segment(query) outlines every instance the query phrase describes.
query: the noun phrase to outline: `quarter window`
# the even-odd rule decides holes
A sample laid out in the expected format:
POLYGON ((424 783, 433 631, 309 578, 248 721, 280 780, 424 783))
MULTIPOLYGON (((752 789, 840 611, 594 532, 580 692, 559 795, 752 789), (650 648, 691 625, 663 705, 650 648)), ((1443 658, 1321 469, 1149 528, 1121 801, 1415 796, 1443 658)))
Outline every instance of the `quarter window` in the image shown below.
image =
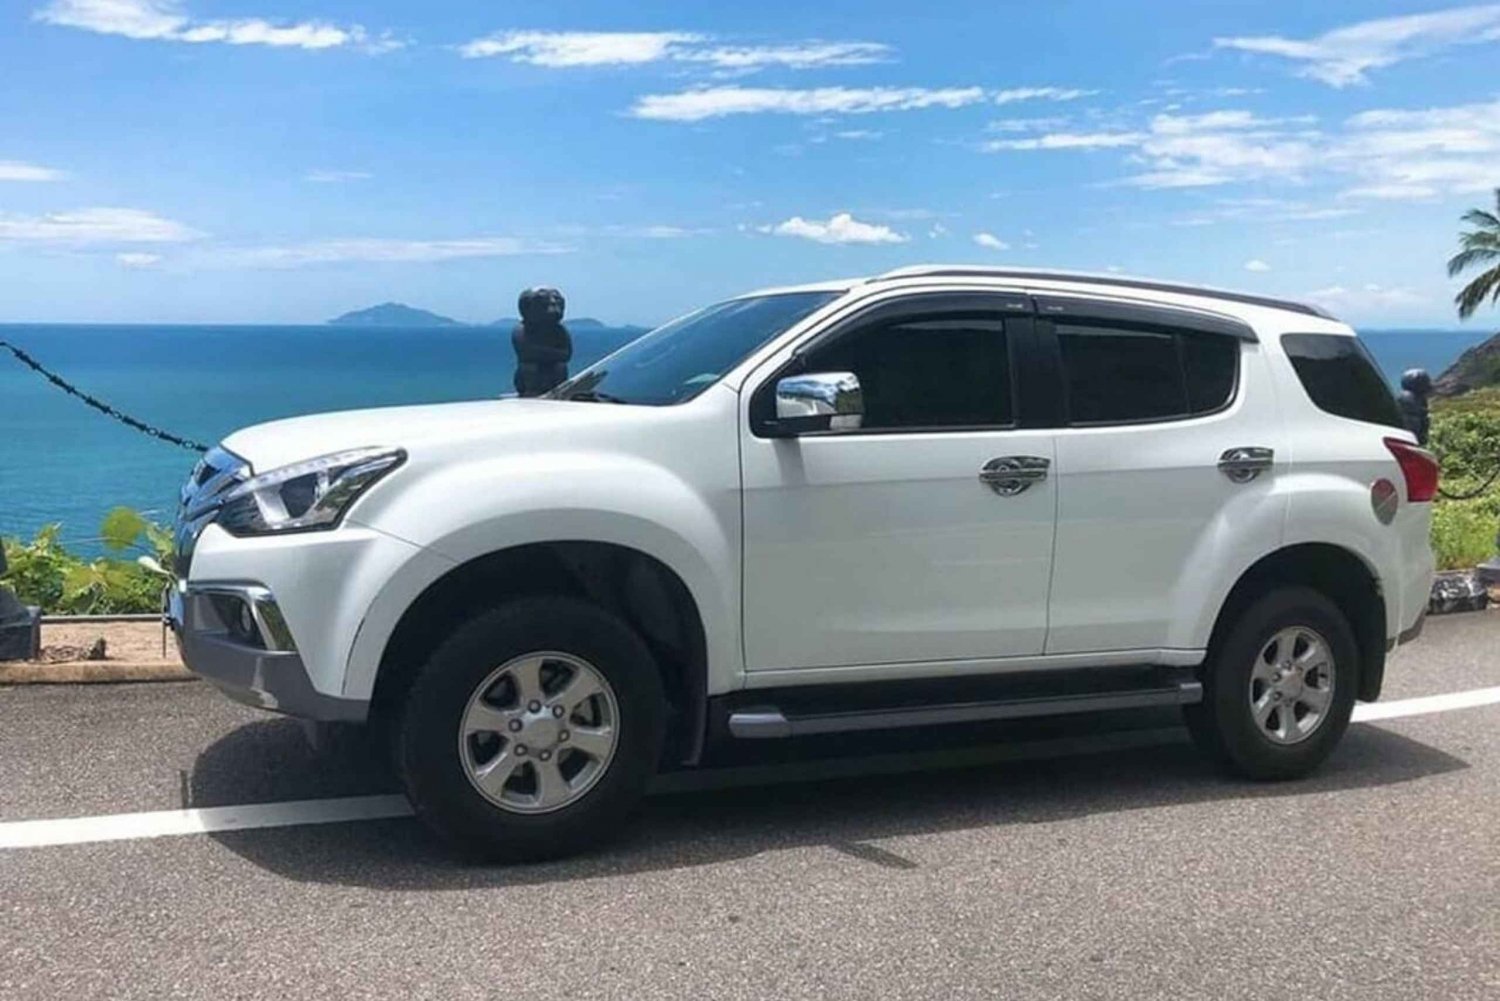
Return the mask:
POLYGON ((810 354, 803 369, 809 372, 850 371, 860 378, 865 410, 863 430, 989 427, 1010 425, 1014 420, 1009 343, 1005 319, 984 315, 954 315, 878 323, 857 330, 810 354))
POLYGON ((1234 393, 1240 348, 1235 338, 1212 334, 1060 323, 1056 327, 1067 393, 1069 421, 1074 424, 1109 424, 1177 419, 1214 412, 1227 404, 1234 393))
POLYGON ((1304 388, 1315 405, 1323 411, 1347 418, 1404 429, 1405 425, 1390 387, 1364 346, 1356 337, 1330 334, 1287 334, 1282 337, 1281 342, 1304 388))

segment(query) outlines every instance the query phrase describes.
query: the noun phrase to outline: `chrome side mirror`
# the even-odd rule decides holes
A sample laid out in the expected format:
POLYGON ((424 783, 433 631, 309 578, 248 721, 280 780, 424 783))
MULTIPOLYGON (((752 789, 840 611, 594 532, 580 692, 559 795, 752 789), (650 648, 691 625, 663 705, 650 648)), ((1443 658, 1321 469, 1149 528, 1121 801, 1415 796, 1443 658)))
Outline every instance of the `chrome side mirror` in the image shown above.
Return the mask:
POLYGON ((817 432, 857 430, 861 427, 864 411, 861 386, 857 376, 849 371, 795 375, 779 380, 776 387, 776 420, 772 430, 777 437, 790 437, 817 432))

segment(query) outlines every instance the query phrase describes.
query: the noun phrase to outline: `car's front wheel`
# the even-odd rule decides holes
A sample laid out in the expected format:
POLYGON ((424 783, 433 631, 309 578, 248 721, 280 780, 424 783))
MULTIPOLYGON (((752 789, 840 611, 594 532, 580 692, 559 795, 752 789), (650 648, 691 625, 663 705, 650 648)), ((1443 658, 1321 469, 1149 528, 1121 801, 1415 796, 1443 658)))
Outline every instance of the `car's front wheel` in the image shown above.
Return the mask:
POLYGON ((572 854, 615 834, 644 791, 660 755, 664 717, 662 686, 649 650, 629 627, 599 607, 572 598, 538 598, 513 602, 469 620, 432 654, 409 691, 396 741, 397 764, 408 794, 421 819, 467 854, 497 860, 535 860, 572 854))
POLYGON ((1338 607, 1322 594, 1306 587, 1286 587, 1269 592, 1246 607, 1211 651, 1203 669, 1203 702, 1185 708, 1186 720, 1196 742, 1231 771, 1255 779, 1290 779, 1310 772, 1330 754, 1349 724, 1358 685, 1358 648, 1348 621, 1338 607))

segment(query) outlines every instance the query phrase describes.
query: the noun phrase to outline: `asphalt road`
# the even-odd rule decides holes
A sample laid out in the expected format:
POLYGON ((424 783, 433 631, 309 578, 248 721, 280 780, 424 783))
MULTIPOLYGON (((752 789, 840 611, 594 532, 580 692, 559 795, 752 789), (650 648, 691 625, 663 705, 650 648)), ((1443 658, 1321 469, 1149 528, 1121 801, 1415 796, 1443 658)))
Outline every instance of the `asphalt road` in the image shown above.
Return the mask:
MULTIPOLYGON (((0 850, 0 999, 327 998, 726 998, 1146 998, 1487 999, 1500 997, 1500 705, 1356 724, 1323 772, 1298 784, 1255 785, 1217 777, 1159 714, 1027 729, 977 749, 935 750, 886 741, 808 765, 741 767, 666 785, 681 790, 654 796, 617 844, 590 857, 540 866, 489 869, 456 864, 409 819, 0 850)), ((314 753, 294 723, 238 708, 198 683, 0 689, 0 822, 356 795, 392 788, 376 758, 357 742, 314 753)), ((1391 665, 1388 700, 1500 686, 1500 612, 1440 618, 1391 665)))

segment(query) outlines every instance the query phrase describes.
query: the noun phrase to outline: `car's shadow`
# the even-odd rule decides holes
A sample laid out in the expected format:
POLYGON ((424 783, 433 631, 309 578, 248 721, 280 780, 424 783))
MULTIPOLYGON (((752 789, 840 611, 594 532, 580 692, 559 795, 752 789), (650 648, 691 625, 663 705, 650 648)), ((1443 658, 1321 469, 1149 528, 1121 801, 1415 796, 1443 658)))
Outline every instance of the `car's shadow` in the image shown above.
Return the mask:
MULTIPOLYGON (((710 789, 651 796, 622 835, 592 855, 537 866, 485 867, 459 862, 414 819, 215 833, 212 837, 250 862, 291 879, 386 889, 455 889, 564 881, 718 863, 791 847, 819 845, 892 870, 916 868, 917 863, 872 842, 909 835, 1052 822, 1068 818, 1222 800, 1302 797, 1409 782, 1467 767, 1463 760, 1396 733, 1368 725, 1351 727, 1338 751, 1314 777, 1293 783, 1261 784, 1226 779, 1211 769, 1179 730, 1152 729, 1081 738, 1084 754, 1068 739, 892 754, 838 757, 693 775, 691 781, 710 789)), ((233 730, 202 753, 188 781, 193 807, 393 791, 394 783, 371 744, 355 739, 313 752, 294 722, 270 719, 233 730)))

